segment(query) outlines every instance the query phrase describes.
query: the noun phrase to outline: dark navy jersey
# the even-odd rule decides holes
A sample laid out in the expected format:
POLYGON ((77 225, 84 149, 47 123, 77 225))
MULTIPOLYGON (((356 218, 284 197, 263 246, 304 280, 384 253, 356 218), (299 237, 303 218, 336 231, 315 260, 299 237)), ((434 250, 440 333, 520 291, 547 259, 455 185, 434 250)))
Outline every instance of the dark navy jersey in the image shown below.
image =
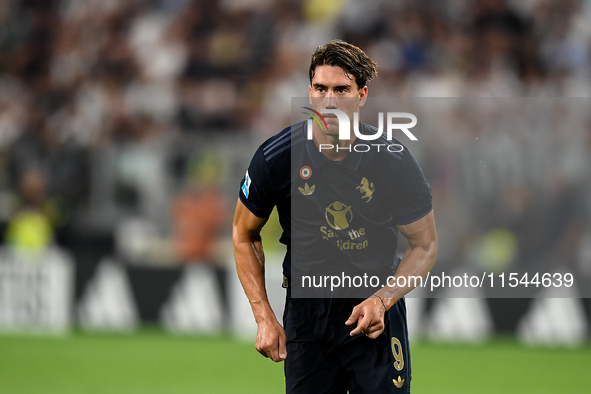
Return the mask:
MULTIPOLYGON (((373 273, 385 270, 393 275, 399 262, 397 251, 398 231, 396 226, 412 223, 432 211, 431 190, 417 162, 409 150, 396 140, 388 141, 384 138, 372 141, 356 141, 350 154, 340 161, 331 161, 320 152, 313 142, 306 139, 306 121, 288 127, 262 144, 256 152, 241 183, 240 200, 256 217, 267 218, 276 205, 283 233, 280 241, 288 248, 283 265, 284 274, 289 278, 296 267, 299 273, 328 273, 344 264, 360 272, 373 273), (356 145, 365 142, 375 145, 366 152, 355 151, 356 145), (390 152, 385 147, 396 143, 400 148, 390 152)), ((366 134, 375 134, 377 130, 372 126, 361 124, 360 131, 366 134)))

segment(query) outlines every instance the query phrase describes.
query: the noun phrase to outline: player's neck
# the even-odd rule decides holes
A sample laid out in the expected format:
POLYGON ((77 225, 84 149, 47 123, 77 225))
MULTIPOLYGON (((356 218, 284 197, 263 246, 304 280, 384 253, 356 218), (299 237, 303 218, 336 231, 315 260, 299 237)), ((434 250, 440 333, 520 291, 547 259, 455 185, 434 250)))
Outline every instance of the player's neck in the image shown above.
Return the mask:
POLYGON ((313 134, 313 141, 315 145, 324 156, 333 161, 339 161, 345 158, 351 150, 351 148, 355 141, 355 137, 348 140, 341 140, 338 135, 327 135, 321 132, 313 134))

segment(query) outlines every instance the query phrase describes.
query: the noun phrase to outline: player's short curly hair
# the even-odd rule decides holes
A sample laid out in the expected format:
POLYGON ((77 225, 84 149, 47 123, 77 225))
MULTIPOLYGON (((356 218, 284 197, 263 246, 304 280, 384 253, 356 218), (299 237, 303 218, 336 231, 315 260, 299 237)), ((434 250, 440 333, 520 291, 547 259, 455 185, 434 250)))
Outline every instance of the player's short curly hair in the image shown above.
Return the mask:
POLYGON ((353 76, 359 89, 363 88, 367 82, 371 80, 377 76, 377 64, 370 58, 359 48, 342 40, 333 40, 324 45, 317 48, 313 54, 309 70, 310 84, 315 74, 316 67, 322 65, 337 66, 343 69, 349 75, 353 76))

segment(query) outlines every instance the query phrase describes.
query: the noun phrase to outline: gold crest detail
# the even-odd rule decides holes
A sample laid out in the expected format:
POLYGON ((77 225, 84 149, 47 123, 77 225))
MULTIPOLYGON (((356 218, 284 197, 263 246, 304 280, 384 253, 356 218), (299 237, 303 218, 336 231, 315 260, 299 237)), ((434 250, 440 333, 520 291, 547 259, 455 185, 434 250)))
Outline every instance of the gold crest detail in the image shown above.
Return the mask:
POLYGON ((300 187, 298 187, 299 192, 305 196, 308 196, 314 193, 315 189, 315 185, 313 185, 310 187, 306 182, 304 188, 300 187))
POLYGON ((399 389, 404 385, 405 381, 405 379, 401 379, 400 375, 398 378, 398 380, 394 379, 393 380, 394 385, 399 389))
POLYGON ((375 189, 373 182, 370 183, 367 178, 363 177, 361 181, 361 184, 357 187, 355 188, 358 190, 363 194, 362 199, 367 199, 366 203, 367 202, 369 202, 373 197, 373 193, 375 189))

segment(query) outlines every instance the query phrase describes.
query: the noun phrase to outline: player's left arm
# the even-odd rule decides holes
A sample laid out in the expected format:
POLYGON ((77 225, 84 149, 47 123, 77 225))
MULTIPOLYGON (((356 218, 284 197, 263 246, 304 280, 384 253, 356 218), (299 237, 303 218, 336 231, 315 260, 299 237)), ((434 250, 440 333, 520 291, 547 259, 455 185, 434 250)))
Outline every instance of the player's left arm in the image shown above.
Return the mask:
POLYGON ((351 331, 351 337, 362 333, 373 339, 377 338, 384 329, 384 314, 389 309, 401 298, 420 284, 420 280, 407 280, 412 277, 420 277, 424 279, 428 272, 432 269, 436 259, 438 248, 438 242, 433 212, 433 210, 422 218, 412 223, 398 226, 400 233, 406 237, 409 245, 399 266, 394 276, 395 279, 399 277, 406 277, 406 280, 390 281, 394 286, 387 285, 375 293, 376 297, 372 296, 355 307, 351 315, 345 324, 351 325, 357 322, 357 327, 351 331), (396 283, 406 283, 405 287, 397 287, 396 283))

